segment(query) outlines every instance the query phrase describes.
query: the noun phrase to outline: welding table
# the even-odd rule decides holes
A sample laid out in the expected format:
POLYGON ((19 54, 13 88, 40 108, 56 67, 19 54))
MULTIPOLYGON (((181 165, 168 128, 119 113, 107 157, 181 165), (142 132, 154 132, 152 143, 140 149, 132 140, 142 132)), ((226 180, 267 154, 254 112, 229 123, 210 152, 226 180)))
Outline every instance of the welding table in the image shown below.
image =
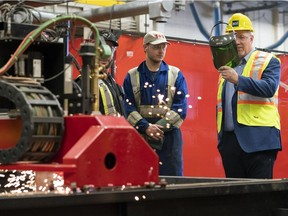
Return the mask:
POLYGON ((17 215, 26 216, 30 215, 52 216, 62 216, 63 214, 71 216, 143 216, 187 216, 195 215, 200 216, 209 216, 213 215, 230 216, 283 216, 288 215, 288 179, 263 180, 247 179, 233 179, 174 177, 160 176, 161 179, 165 179, 168 185, 164 186, 138 187, 133 186, 124 188, 103 188, 77 192, 69 194, 59 194, 51 192, 47 193, 26 193, 0 196, 0 214, 12 216, 17 215))

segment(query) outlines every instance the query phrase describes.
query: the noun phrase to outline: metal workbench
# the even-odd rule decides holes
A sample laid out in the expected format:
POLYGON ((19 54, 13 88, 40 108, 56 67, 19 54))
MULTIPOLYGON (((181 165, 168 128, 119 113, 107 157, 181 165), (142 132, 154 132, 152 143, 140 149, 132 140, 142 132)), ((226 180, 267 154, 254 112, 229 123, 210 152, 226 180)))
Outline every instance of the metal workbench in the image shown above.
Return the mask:
POLYGON ((78 191, 68 194, 59 194, 51 192, 47 193, 26 193, 0 196, 0 215, 19 215, 23 216, 27 215, 56 216, 65 214, 71 216, 147 216, 189 216, 193 215, 202 216, 209 216, 213 215, 230 216, 283 216, 288 215, 288 179, 282 179, 269 180, 239 179, 192 178, 176 178, 161 176, 161 179, 165 179, 167 185, 152 185, 145 187, 135 187, 135 186, 116 188, 96 188, 78 191))

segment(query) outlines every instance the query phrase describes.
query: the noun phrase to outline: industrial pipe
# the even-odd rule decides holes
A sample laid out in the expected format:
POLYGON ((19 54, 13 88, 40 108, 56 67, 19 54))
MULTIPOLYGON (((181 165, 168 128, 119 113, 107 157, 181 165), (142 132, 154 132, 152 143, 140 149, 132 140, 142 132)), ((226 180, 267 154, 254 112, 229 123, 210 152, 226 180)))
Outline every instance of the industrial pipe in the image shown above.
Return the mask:
POLYGON ((96 22, 119 18, 134 16, 145 14, 149 14, 150 18, 151 19, 157 22, 167 22, 167 20, 171 15, 170 13, 173 8, 173 1, 155 0, 148 1, 137 1, 125 4, 119 5, 114 5, 111 7, 104 7, 83 11, 75 14, 88 19, 92 22, 96 22))
MULTIPOLYGON (((173 7, 174 1, 156 0, 150 0, 148 1, 137 1, 124 4, 114 5, 110 7, 102 7, 89 10, 82 11, 74 14, 87 19, 92 22, 96 22, 114 19, 119 18, 128 17, 146 14, 149 14, 150 19, 159 22, 167 22, 168 18, 170 18, 173 7)), ((58 16, 57 14, 51 14, 43 12, 38 13, 38 12, 33 11, 33 15, 43 22, 54 18, 58 16)))
POLYGON ((190 8, 192 12, 192 14, 200 31, 207 40, 209 40, 210 36, 208 32, 205 30, 203 25, 200 20, 199 16, 195 7, 194 2, 190 3, 190 8))
MULTIPOLYGON (((215 24, 219 23, 220 20, 221 22, 220 16, 221 12, 220 11, 220 2, 218 1, 214 3, 214 20, 215 24)), ((217 25, 215 28, 215 35, 218 36, 221 34, 220 31, 220 25, 217 25)))
POLYGON ((288 31, 286 31, 286 32, 280 39, 280 40, 273 44, 265 48, 266 49, 274 49, 281 45, 288 37, 288 31))

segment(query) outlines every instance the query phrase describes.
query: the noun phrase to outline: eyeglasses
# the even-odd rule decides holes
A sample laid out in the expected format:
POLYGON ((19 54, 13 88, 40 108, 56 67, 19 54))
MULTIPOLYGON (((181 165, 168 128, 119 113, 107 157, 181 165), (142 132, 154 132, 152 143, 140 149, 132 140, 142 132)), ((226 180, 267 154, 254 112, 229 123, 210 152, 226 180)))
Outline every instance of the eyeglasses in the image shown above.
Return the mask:
POLYGON ((160 44, 152 45, 154 44, 149 44, 149 45, 152 49, 157 50, 161 49, 162 50, 166 50, 167 48, 167 44, 160 44))
POLYGON ((236 35, 236 39, 241 40, 239 41, 243 41, 247 39, 248 38, 250 37, 248 36, 240 35, 236 35))

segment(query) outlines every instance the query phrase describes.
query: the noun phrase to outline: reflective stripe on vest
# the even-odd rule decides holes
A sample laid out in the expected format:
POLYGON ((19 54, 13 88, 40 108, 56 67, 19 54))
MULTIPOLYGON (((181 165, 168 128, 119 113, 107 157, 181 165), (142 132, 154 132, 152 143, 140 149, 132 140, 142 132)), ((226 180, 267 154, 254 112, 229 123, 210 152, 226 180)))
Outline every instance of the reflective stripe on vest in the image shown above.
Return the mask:
POLYGON ((111 93, 107 85, 100 79, 98 81, 99 85, 99 88, 102 99, 104 110, 104 114, 107 115, 115 114, 117 113, 115 108, 113 98, 111 93))
POLYGON ((137 111, 133 111, 133 113, 132 111, 128 117, 127 116, 127 121, 133 126, 135 126, 137 122, 143 118, 137 111))
MULTIPOLYGON (((269 98, 258 97, 242 92, 238 91, 238 99, 237 108, 238 112, 237 119, 239 123, 250 126, 260 126, 275 127, 280 129, 280 119, 277 107, 278 107, 278 88, 273 97, 269 98)), ((245 76, 260 80, 265 69, 273 56, 273 54, 265 52, 259 51, 254 51, 248 61, 243 71, 242 75, 245 76)))
POLYGON ((145 118, 152 118, 154 117, 163 118, 166 114, 169 109, 168 106, 160 105, 141 105, 138 107, 140 115, 145 118))
MULTIPOLYGON (((242 124, 249 126, 260 126, 275 127, 280 129, 280 119, 277 107, 278 105, 278 88, 273 97, 269 98, 258 97, 242 92, 238 91, 237 114, 237 121, 242 124)), ((248 77, 260 80, 263 72, 267 66, 273 56, 272 54, 260 51, 254 51, 251 55, 247 63, 244 68, 242 75, 248 77)), ((217 129, 219 133, 221 129, 222 119, 222 93, 224 80, 221 78, 219 82, 219 85, 217 97, 217 129)))
POLYGON ((167 122, 169 122, 169 124, 174 126, 175 127, 179 128, 182 124, 183 123, 183 119, 181 119, 180 115, 176 112, 172 110, 171 110, 167 112, 165 117, 167 122))
POLYGON ((224 82, 225 81, 220 75, 219 77, 218 85, 217 102, 216 110, 217 116, 217 129, 218 133, 220 132, 222 124, 222 114, 223 116, 222 107, 222 94, 224 82))
POLYGON ((141 105, 140 79, 139 73, 136 67, 130 70, 129 71, 131 82, 133 92, 138 112, 134 111, 127 118, 130 123, 135 126, 136 123, 143 118, 161 118, 165 117, 169 119, 170 122, 172 122, 173 126, 180 127, 183 121, 178 113, 174 112, 175 111, 170 111, 175 93, 176 90, 175 85, 176 80, 178 76, 179 69, 173 66, 169 66, 168 75, 168 81, 167 85, 168 90, 167 95, 167 105, 141 105))
MULTIPOLYGON (((178 76, 179 69, 178 68, 173 66, 169 66, 168 75, 168 93, 167 97, 168 101, 167 102, 167 106, 170 108, 172 104, 174 95, 175 95, 175 83, 178 76)), ((136 67, 128 71, 129 75, 130 74, 131 83, 134 96, 137 107, 139 107, 141 102, 140 87, 140 76, 138 70, 137 72, 137 67, 136 67)))
MULTIPOLYGON (((272 55, 268 53, 264 52, 256 51, 252 53, 252 54, 244 68, 242 75, 244 76, 251 77, 251 78, 256 80, 260 80, 263 72, 264 70, 267 66, 272 57, 272 55), (256 59, 258 60, 253 60, 256 59)), ((244 103, 255 103, 264 104, 267 102, 272 102, 273 98, 270 98, 256 97, 246 93, 239 91, 238 94, 238 102, 239 104, 244 103)))

